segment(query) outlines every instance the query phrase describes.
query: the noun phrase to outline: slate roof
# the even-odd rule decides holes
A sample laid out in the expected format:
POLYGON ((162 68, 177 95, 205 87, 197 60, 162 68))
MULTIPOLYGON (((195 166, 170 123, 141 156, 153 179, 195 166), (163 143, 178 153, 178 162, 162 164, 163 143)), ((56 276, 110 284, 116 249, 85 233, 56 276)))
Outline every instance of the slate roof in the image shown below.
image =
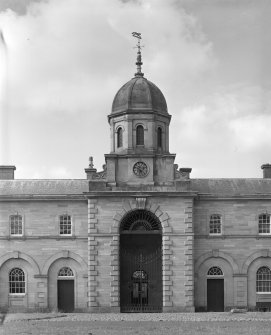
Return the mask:
MULTIPOLYGON (((16 179, 14 180, 0 180, 0 196, 33 195, 82 195, 83 193, 88 191, 88 179, 44 179, 46 180, 38 179, 30 179, 24 180, 16 179)), ((200 194, 206 194, 222 196, 255 195, 271 195, 271 179, 244 179, 191 179, 191 190, 199 193, 200 194)))
POLYGON ((0 180, 0 195, 63 195, 79 195, 83 193, 88 191, 88 180, 84 179, 71 179, 63 180, 46 180, 32 179, 24 180, 0 180))
POLYGON ((223 196, 252 195, 271 194, 271 179, 252 179, 245 178, 241 179, 191 179, 191 189, 202 194, 209 194, 223 196))

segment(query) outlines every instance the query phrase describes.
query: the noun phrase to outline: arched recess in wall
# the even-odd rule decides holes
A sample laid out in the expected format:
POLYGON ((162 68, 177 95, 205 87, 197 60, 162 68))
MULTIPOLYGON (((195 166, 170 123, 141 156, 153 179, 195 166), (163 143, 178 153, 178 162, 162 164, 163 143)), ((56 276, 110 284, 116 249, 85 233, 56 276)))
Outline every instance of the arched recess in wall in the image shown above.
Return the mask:
POLYGON ((76 261, 81 265, 82 269, 86 274, 87 272, 87 264, 83 258, 79 255, 70 251, 66 250, 68 251, 62 251, 50 257, 45 263, 42 269, 42 273, 43 275, 47 275, 50 267, 55 261, 61 258, 70 258, 76 261))
POLYGON ((250 266, 256 259, 261 258, 271 258, 271 250, 267 249, 263 249, 254 253, 247 258, 242 267, 241 273, 243 274, 247 274, 248 270, 248 269, 250 266))
POLYGON ((197 271, 201 265, 202 264, 208 259, 211 258, 221 258, 225 260, 229 263, 232 268, 233 274, 238 274, 239 272, 239 268, 237 264, 234 260, 229 254, 222 252, 218 250, 213 250, 202 255, 198 258, 195 264, 195 270, 197 271))
POLYGON ((1 268, 3 264, 7 261, 11 259, 22 259, 26 261, 31 264, 33 270, 38 276, 40 273, 40 269, 38 265, 34 259, 30 256, 24 253, 17 251, 12 251, 14 252, 9 252, 0 257, 0 268, 1 268))

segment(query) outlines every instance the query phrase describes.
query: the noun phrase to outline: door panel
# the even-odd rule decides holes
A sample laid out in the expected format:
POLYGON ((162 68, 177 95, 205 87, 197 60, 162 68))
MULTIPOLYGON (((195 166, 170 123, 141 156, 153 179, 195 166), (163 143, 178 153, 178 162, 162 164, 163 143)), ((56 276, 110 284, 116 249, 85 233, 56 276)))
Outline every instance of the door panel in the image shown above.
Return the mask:
POLYGON ((58 280, 58 308, 60 311, 67 312, 72 312, 74 309, 74 280, 58 280))
POLYGON ((207 311, 220 312, 224 311, 224 279, 207 279, 207 311))

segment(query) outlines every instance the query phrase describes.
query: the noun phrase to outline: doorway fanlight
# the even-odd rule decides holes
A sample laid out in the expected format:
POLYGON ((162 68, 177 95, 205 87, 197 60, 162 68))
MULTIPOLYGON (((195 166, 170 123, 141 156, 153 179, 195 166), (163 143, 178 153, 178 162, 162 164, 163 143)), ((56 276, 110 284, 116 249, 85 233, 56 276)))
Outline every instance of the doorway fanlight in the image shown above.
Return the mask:
POLYGON ((68 267, 64 267, 60 269, 58 273, 58 277, 74 277, 74 275, 72 269, 68 267))
POLYGON ((122 221, 122 223, 120 227, 120 232, 122 233, 134 231, 132 232, 142 232, 155 231, 160 233, 161 231, 161 225, 159 219, 152 212, 145 210, 137 209, 139 210, 133 210, 127 213, 124 217, 122 221))

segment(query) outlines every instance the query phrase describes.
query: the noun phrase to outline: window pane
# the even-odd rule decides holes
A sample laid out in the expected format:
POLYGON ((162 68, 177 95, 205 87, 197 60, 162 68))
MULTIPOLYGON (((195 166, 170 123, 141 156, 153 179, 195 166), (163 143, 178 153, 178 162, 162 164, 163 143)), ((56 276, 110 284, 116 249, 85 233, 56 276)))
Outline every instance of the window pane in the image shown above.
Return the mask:
POLYGON ((20 215, 11 215, 10 218, 10 234, 13 235, 22 235, 22 216, 20 215))
POLYGON ((259 216, 259 233, 262 234, 270 234, 270 215, 268 214, 263 214, 259 216))
POLYGON ((68 215, 62 215, 61 217, 60 215, 59 222, 60 234, 66 235, 70 235, 72 234, 71 225, 71 217, 68 215))
POLYGON ((262 267, 258 269, 256 276, 256 291, 259 292, 266 292, 271 293, 271 272, 269 268, 267 267, 262 267))
POLYGON ((209 226, 209 230, 210 234, 221 234, 221 216, 219 215, 211 215, 210 220, 209 226))
POLYGON ((9 274, 9 293, 13 294, 24 293, 25 293, 25 276, 23 270, 19 268, 15 268, 11 270, 9 274))

